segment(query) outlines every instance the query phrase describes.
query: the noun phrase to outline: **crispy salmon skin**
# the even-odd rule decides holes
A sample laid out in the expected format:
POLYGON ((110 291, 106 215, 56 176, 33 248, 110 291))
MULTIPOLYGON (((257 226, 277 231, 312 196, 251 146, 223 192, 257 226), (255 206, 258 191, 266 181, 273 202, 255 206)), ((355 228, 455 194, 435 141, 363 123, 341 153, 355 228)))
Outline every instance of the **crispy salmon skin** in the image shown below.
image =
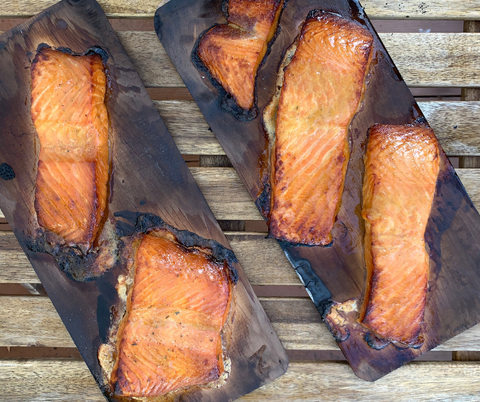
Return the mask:
POLYGON ((200 40, 197 52, 200 59, 207 68, 211 75, 236 102, 241 109, 248 110, 254 106, 255 82, 257 70, 265 55, 268 44, 275 34, 282 6, 284 0, 229 0, 229 12, 227 20, 228 24, 216 25, 206 32, 200 40))
POLYGON ((371 128, 365 160, 365 174, 363 188, 363 203, 362 216, 365 222, 365 235, 364 244, 367 269, 367 281, 365 297, 359 321, 384 339, 412 346, 419 344, 419 336, 424 315, 429 274, 429 256, 425 247, 425 232, 433 202, 439 170, 439 150, 434 133, 430 128, 423 126, 402 126, 376 125, 371 128))
POLYGON ((284 71, 284 77, 279 100, 275 126, 275 144, 272 153, 270 235, 287 242, 311 245, 326 245, 332 242, 331 232, 340 205, 349 155, 348 128, 363 96, 365 78, 372 55, 373 35, 359 24, 330 13, 316 11, 307 18, 301 31, 293 58, 284 71))
POLYGON ((209 254, 198 248, 184 247, 168 230, 154 230, 140 237, 135 250, 133 283, 129 295, 127 311, 117 338, 117 363, 111 381, 114 386, 115 394, 134 397, 157 397, 187 387, 209 384, 226 378, 226 354, 224 350, 222 331, 229 313, 234 288, 227 262, 221 263, 211 258, 209 254))
POLYGON ((62 237, 68 246, 80 246, 84 251, 91 248, 106 210, 109 169, 108 115, 105 104, 106 76, 101 57, 96 54, 77 56, 43 46, 37 53, 31 67, 31 115, 40 143, 40 149, 35 194, 35 208, 40 226, 62 237))

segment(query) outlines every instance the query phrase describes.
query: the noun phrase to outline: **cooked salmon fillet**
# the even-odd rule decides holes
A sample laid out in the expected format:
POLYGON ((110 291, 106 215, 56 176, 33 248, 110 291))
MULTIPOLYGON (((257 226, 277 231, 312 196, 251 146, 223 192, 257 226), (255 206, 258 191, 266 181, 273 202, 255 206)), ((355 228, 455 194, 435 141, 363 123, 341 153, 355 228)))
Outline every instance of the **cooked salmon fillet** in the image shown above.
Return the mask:
POLYGON ((282 6, 284 0, 229 0, 229 7, 228 24, 213 26, 202 38, 198 47, 198 55, 213 77, 234 99, 241 108, 247 110, 251 109, 254 105, 255 81, 257 70, 266 53, 268 43, 275 34, 282 6))
POLYGON ((61 236, 69 246, 75 245, 87 250, 91 247, 106 209, 109 170, 108 118, 105 104, 106 78, 103 64, 100 55, 76 56, 44 47, 37 54, 31 67, 31 115, 40 143, 40 149, 35 196, 35 206, 39 225, 61 236))
POLYGON ((372 52, 373 37, 371 33, 358 24, 329 13, 318 12, 305 20, 293 58, 286 68, 277 111, 275 130, 275 144, 272 156, 270 234, 279 239, 293 243, 312 245, 328 245, 332 240, 331 231, 340 205, 349 157, 348 128, 362 98, 365 78, 372 52))
POLYGON ((232 284, 229 279, 227 267, 212 260, 202 251, 185 248, 160 232, 145 235, 136 251, 134 281, 130 304, 119 345, 118 368, 116 375, 116 391, 117 395, 138 396, 158 396, 188 386, 206 384, 219 379, 224 371, 224 363, 221 332, 227 318, 232 295, 232 284))
POLYGON ((385 339, 412 346, 417 344, 423 320, 429 274, 429 256, 425 248, 425 231, 432 207, 439 170, 439 151, 436 138, 432 130, 424 126, 402 126, 376 125, 371 128, 365 160, 365 174, 363 188, 363 204, 362 215, 365 221, 365 236, 364 245, 367 270, 367 281, 365 297, 359 321, 385 339))

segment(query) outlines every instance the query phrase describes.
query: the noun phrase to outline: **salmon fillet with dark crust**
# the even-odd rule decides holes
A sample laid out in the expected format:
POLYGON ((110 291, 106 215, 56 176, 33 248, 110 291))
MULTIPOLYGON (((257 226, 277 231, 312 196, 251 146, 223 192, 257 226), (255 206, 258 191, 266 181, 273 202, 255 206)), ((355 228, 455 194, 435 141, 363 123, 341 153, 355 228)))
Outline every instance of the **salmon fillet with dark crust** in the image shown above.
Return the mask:
POLYGON ((373 35, 359 24, 328 13, 318 12, 305 21, 292 60, 286 68, 277 111, 275 131, 275 144, 272 156, 270 235, 276 238, 293 243, 312 245, 328 245, 332 240, 331 231, 340 206, 349 155, 348 129, 363 96, 365 79, 372 53, 373 35))
POLYGON ((233 287, 227 266, 213 261, 207 254, 197 249, 187 249, 175 241, 175 237, 165 231, 157 231, 143 236, 136 252, 134 280, 127 313, 118 342, 118 368, 112 379, 116 385, 115 392, 119 395, 146 397, 158 396, 188 386, 208 384, 219 379, 225 371, 221 332, 228 316, 233 292, 233 287))
POLYGON ((250 110, 254 105, 255 81, 258 68, 265 55, 268 44, 275 34, 282 6, 284 0, 229 0, 229 7, 228 24, 213 26, 202 38, 198 47, 198 56, 214 78, 236 102, 243 110, 250 110))
POLYGON ((424 314, 429 274, 429 256, 425 248, 425 231, 432 207, 439 170, 439 150, 434 133, 430 128, 422 126, 401 126, 375 125, 370 130, 370 136, 365 159, 365 174, 363 188, 363 206, 362 215, 365 221, 365 256, 367 268, 367 280, 365 297, 360 317, 361 322, 384 339, 398 342, 411 346, 417 345, 424 314))
POLYGON ((39 225, 63 237, 67 245, 80 247, 84 250, 91 248, 105 212, 107 201, 107 187, 109 176, 108 118, 105 104, 106 78, 103 64, 100 55, 76 56, 44 47, 37 54, 31 67, 31 115, 40 143, 40 149, 35 196, 35 207, 39 225))

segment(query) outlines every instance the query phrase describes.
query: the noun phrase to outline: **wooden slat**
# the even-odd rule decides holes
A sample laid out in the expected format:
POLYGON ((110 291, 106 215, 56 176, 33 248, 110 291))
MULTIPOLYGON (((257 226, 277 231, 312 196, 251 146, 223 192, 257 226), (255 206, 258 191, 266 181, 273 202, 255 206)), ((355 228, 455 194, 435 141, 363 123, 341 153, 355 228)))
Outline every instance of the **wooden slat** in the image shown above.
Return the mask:
POLYGON ((214 134, 209 127, 195 102, 191 101, 153 101, 182 155, 226 155, 214 134))
MULTIPOLYGON (((216 218, 220 220, 262 220, 261 216, 242 183, 233 168, 204 168, 192 167, 190 169, 216 218)), ((457 172, 477 209, 480 209, 480 194, 478 190, 480 183, 480 169, 457 169, 457 172)))
MULTIPOLYGON (((480 52, 480 35, 473 33, 382 33, 380 36, 407 84, 412 87, 471 87, 480 86, 480 76, 477 72, 477 57, 480 52)), ((184 87, 183 83, 154 32, 124 31, 117 31, 118 36, 146 87, 184 87)))
POLYGON ((418 102, 421 109, 435 133, 446 153, 450 156, 476 156, 480 155, 480 102, 474 101, 469 102, 461 101, 456 102, 442 101, 434 101, 430 102, 418 102))
MULTIPOLYGON (((265 234, 257 233, 244 233, 240 234, 226 233, 231 246, 244 270, 251 284, 255 286, 282 285, 300 285, 301 283, 275 239, 266 239, 265 234)), ((40 282, 28 260, 12 232, 0 232, 0 283, 23 283, 36 284, 40 282)))
MULTIPOLYGON (((287 373, 270 383, 239 399, 239 401, 325 401, 343 402, 373 400, 380 402, 438 401, 471 401, 478 400, 478 390, 480 386, 479 363, 473 362, 431 363, 414 361, 373 383, 361 380, 355 376, 347 363, 335 362, 301 363, 290 363, 287 373)), ((0 399, 11 402, 27 401, 80 401, 101 402, 105 400, 84 362, 68 360, 1 360, 0 365, 0 376, 2 383, 0 390, 0 399)))
MULTIPOLYGON (((362 3, 369 17, 373 19, 434 19, 457 20, 471 20, 480 19, 480 4, 474 0, 467 1, 457 0, 427 0, 420 2, 416 0, 406 0, 393 2, 382 0, 363 0, 362 3)), ((152 17, 157 7, 166 3, 166 0, 98 0, 108 17, 122 17, 139 18, 152 17)), ((34 2, 26 0, 3 0, 0 6, 0 17, 29 17, 56 3, 56 0, 38 0, 34 2)))
MULTIPOLYGON (((430 101, 432 102, 418 102, 421 108, 435 132, 446 153, 450 156, 471 156, 480 155, 480 102, 430 101)), ((153 101, 156 107, 175 141, 178 148, 183 155, 224 155, 224 151, 202 115, 194 101, 181 101, 173 100, 171 101, 153 101)))
MULTIPOLYGON (((469 33, 383 33, 379 35, 408 85, 414 87, 432 86, 437 87, 467 87, 480 86, 480 77, 477 73, 477 57, 480 52, 480 35, 469 33)), ((183 86, 183 82, 170 61, 154 32, 116 32, 144 83, 148 87, 176 87, 183 86)))
MULTIPOLYGON (((2 296, 0 306, 0 347, 24 347, 28 346, 51 347, 71 347, 75 346, 49 299, 45 297, 13 296, 2 296)), ((332 336, 322 322, 318 313, 309 299, 305 298, 260 298, 261 303, 285 348, 292 350, 339 350, 332 336)), ((480 351, 480 324, 453 338, 436 348, 435 351, 480 351)))
MULTIPOLYGON (((419 102, 419 105, 436 134, 446 153, 450 156, 471 156, 480 155, 480 102, 430 101, 432 102, 419 102)), ((196 104, 188 101, 153 101, 173 137, 181 153, 185 155, 223 155, 224 153, 214 134, 209 128, 196 104)))

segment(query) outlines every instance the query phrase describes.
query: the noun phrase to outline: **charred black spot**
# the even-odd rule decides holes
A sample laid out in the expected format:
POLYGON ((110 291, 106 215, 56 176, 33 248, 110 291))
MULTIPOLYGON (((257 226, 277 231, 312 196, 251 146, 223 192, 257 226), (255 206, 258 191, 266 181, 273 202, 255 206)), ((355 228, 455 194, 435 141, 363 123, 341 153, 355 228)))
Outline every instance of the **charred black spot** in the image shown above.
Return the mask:
POLYGON ((13 168, 9 165, 7 163, 3 163, 1 164, 0 165, 0 178, 2 178, 4 180, 12 180, 15 178, 15 174, 13 168))
POLYGON ((262 191, 262 192, 255 202, 255 203, 257 207, 260 211, 265 220, 268 220, 270 213, 270 200, 271 188, 270 183, 266 182, 262 191))
POLYGON ((40 43, 37 47, 37 53, 41 51, 41 50, 45 48, 49 49, 52 47, 50 46, 45 43, 40 43))
POLYGON ((378 337, 374 334, 370 332, 367 332, 364 337, 365 342, 372 348, 376 350, 380 350, 386 347, 390 342, 387 340, 382 339, 378 337))

